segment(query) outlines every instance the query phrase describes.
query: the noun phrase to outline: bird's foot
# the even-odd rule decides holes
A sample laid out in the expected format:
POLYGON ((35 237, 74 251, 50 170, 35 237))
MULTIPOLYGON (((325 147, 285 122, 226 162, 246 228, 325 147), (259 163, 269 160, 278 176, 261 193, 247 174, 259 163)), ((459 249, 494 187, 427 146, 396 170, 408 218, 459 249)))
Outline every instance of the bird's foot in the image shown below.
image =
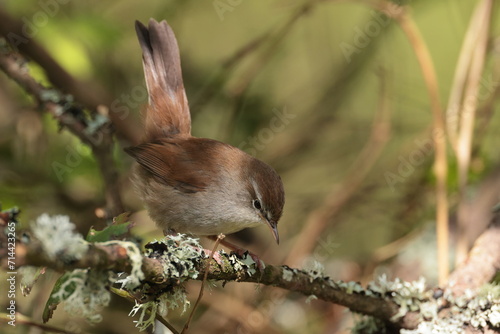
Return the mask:
POLYGON ((206 256, 213 258, 220 266, 223 266, 223 259, 221 255, 218 251, 211 251, 207 249, 202 249, 206 256))
MULTIPOLYGON (((261 261, 259 257, 255 254, 236 245, 225 240, 221 240, 220 243, 230 249, 233 253, 242 258, 248 256, 250 256, 255 263, 258 269, 261 271, 265 268, 265 265, 263 261, 261 261)), ((209 239, 216 240, 218 236, 208 236, 209 239)))

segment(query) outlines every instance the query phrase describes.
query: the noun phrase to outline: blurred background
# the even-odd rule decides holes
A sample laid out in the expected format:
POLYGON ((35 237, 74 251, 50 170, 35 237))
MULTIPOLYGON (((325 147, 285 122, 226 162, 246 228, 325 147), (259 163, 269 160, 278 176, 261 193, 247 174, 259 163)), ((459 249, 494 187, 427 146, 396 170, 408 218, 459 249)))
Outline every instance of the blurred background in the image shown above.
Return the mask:
MULTIPOLYGON (((423 275, 430 286, 437 284, 435 221, 436 209, 435 179, 432 168, 434 155, 433 118, 428 91, 412 42, 394 19, 401 11, 396 4, 373 1, 247 1, 243 0, 187 1, 135 1, 3 0, 0 5, 0 26, 10 24, 24 28, 24 36, 35 41, 69 73, 79 86, 57 86, 86 106, 107 105, 116 128, 114 157, 120 173, 121 195, 127 210, 134 212, 135 232, 145 243, 162 235, 148 219, 129 182, 132 160, 122 149, 139 141, 141 134, 141 107, 147 101, 140 52, 134 29, 134 20, 166 19, 173 28, 180 48, 184 80, 192 114, 194 135, 229 142, 275 167, 284 181, 286 193, 285 213, 279 225, 281 244, 277 246, 266 228, 257 228, 232 236, 232 241, 258 254, 264 262, 308 268, 323 264, 325 274, 336 279, 366 283, 382 273, 412 281, 423 275)), ((489 1, 419 1, 402 2, 429 50, 437 77, 437 94, 448 125, 454 124, 453 111, 470 102, 473 106, 472 140, 465 185, 459 182, 459 168, 453 143, 447 140, 448 174, 446 181, 450 218, 450 245, 454 250, 458 239, 465 250, 488 224, 491 209, 498 200, 500 186, 499 129, 498 111, 500 46, 497 5, 487 9, 482 20, 478 8, 489 1), (476 86, 475 93, 466 95, 459 87, 476 86), (469 217, 467 225, 459 224, 458 211, 469 217), (459 61, 462 54, 475 54, 471 61, 459 61), (475 73, 468 70, 477 62, 483 63, 475 73), (484 52, 477 54, 483 40, 484 52)), ((102 228, 107 224, 95 216, 96 209, 104 206, 102 179, 90 149, 58 125, 50 116, 35 109, 33 100, 5 75, 0 73, 0 200, 3 209, 19 206, 21 225, 26 226, 42 213, 69 215, 84 236, 90 227, 102 228)), ((352 316, 344 308, 268 287, 237 283, 214 283, 206 293, 191 326, 191 333, 347 333, 353 327, 352 316)), ((137 331, 128 313, 133 305, 117 296, 104 312, 104 321, 91 327, 82 319, 70 318, 60 306, 50 324, 75 333, 132 333, 137 331)), ((49 272, 34 288, 30 296, 17 298, 20 312, 38 321, 57 274, 49 272)), ((47 86, 58 72, 38 66, 41 51, 33 51, 30 73, 47 86)), ((172 310, 167 318, 179 329, 188 316, 172 310)), ((199 282, 189 282, 187 289, 193 304, 198 292, 199 282)), ((15 333, 38 333, 39 329, 18 326, 15 333)), ((10 40, 24 45, 22 38, 10 40)))

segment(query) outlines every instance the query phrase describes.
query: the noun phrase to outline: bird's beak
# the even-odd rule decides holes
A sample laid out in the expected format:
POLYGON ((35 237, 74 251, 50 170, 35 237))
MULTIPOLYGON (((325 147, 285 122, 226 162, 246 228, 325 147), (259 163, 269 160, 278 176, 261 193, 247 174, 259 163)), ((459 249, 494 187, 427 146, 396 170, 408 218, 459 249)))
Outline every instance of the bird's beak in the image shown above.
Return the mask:
POLYGON ((277 243, 278 245, 279 243, 279 235, 277 226, 277 222, 271 221, 267 221, 268 225, 270 228, 277 243))

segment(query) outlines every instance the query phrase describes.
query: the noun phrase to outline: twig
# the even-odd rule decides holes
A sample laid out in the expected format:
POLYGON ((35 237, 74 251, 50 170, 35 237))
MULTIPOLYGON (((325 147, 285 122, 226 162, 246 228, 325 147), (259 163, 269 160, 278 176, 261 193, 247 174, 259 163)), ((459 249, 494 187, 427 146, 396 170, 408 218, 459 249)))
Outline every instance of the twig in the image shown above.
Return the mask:
MULTIPOLYGON (((16 311, 15 317, 16 321, 16 326, 24 325, 36 328, 43 331, 52 333, 69 334, 82 334, 81 329, 78 329, 78 331, 70 331, 61 329, 54 326, 49 325, 40 323, 34 321, 28 317, 16 311)), ((0 314, 0 322, 7 322, 11 320, 5 316, 5 314, 0 314)))
POLYGON ((436 199, 437 203, 436 222, 438 253, 438 262, 439 266, 438 270, 439 282, 442 285, 446 283, 449 272, 449 256, 448 203, 446 181, 447 181, 448 167, 446 152, 446 132, 443 114, 439 96, 438 84, 436 74, 430 53, 417 26, 406 10, 402 10, 400 14, 393 17, 399 24, 413 48, 421 69, 429 96, 433 117, 433 139, 435 150, 434 172, 437 180, 436 185, 436 199))
POLYGON ((468 63, 468 80, 464 83, 465 89, 463 96, 461 96, 460 111, 460 119, 458 133, 458 137, 455 144, 455 152, 457 157, 458 171, 459 200, 458 217, 459 230, 457 243, 456 262, 460 263, 467 254, 467 236, 465 235, 466 229, 464 225, 468 223, 464 208, 465 194, 471 157, 474 128, 481 77, 484 65, 489 32, 492 2, 491 0, 484 0, 478 4, 473 21, 478 27, 471 26, 469 29, 474 30, 475 44, 471 50, 462 50, 471 53, 470 65, 468 63))
POLYGON ((202 280, 200 289, 199 294, 197 299, 182 331, 181 334, 187 333, 189 326, 195 311, 197 307, 203 296, 204 289, 204 285, 207 279, 209 271, 209 265, 211 260, 213 260, 215 252, 216 252, 217 248, 222 240, 225 238, 225 234, 219 234, 214 244, 213 250, 210 254, 209 259, 206 263, 205 269, 205 273, 202 280))
POLYGON ((446 114, 447 128, 447 132, 452 148, 457 152, 457 139, 459 128, 459 111, 464 99, 464 95, 467 96, 464 92, 464 88, 466 84, 469 71, 475 48, 481 29, 484 18, 481 12, 484 2, 478 2, 478 3, 473 14, 462 45, 456 67, 448 102, 446 114))

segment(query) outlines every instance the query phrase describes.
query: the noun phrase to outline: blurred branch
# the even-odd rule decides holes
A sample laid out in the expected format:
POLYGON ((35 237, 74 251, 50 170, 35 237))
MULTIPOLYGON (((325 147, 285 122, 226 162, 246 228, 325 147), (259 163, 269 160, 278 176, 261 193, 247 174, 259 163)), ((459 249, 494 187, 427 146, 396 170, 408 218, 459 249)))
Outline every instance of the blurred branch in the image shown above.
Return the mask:
MULTIPOLYGON (((436 74, 431 56, 427 46, 417 26, 407 11, 406 7, 402 7, 398 15, 392 16, 398 23, 406 35, 414 51, 421 69, 430 99, 431 108, 433 116, 433 139, 435 150, 434 172, 436 176, 436 196, 437 204, 436 221, 438 253, 438 275, 440 284, 445 284, 449 273, 449 243, 447 183, 448 167, 446 151, 446 133, 444 117, 440 101, 438 85, 436 74)), ((394 6, 394 4, 387 2, 387 6, 394 6)))
MULTIPOLYGON (((467 258, 451 275, 448 284, 448 288, 455 294, 460 295, 469 289, 474 290, 491 281, 500 270, 500 210, 497 210, 488 229, 477 239, 467 258)), ((474 223, 470 220, 469 224, 474 223)))
POLYGON ((326 197, 322 205, 311 213, 301 231, 298 238, 289 254, 284 262, 293 265, 298 265, 306 255, 312 252, 316 246, 316 241, 321 235, 327 227, 331 227, 328 223, 332 220, 357 192, 360 188, 363 182, 373 167, 390 137, 390 108, 384 79, 382 75, 380 79, 381 85, 381 89, 378 112, 375 114, 370 135, 367 139, 365 144, 340 186, 334 186, 331 192, 326 197))
MULTIPOLYGON (((379 34, 371 37, 370 43, 366 46, 352 53, 349 60, 337 67, 331 77, 331 82, 322 89, 322 94, 312 106, 307 109, 315 111, 315 117, 304 117, 303 129, 285 143, 276 151, 280 152, 279 157, 272 161, 272 165, 276 167, 294 165, 298 163, 303 153, 309 151, 316 142, 317 138, 325 132, 330 132, 332 124, 336 124, 338 111, 342 109, 346 100, 350 94, 350 87, 357 87, 356 82, 358 82, 362 74, 366 73, 366 68, 372 63, 374 54, 376 54, 380 41, 386 37, 386 32, 390 31, 394 21, 389 20, 386 24, 380 26, 381 30, 379 34)), ((295 94, 301 96, 305 93, 302 85, 295 94)), ((376 8, 379 1, 371 1, 371 5, 376 8)), ((374 18, 370 15, 363 19, 368 22, 374 18)), ((311 90, 318 91, 313 84, 311 90)), ((337 50, 331 50, 332 54, 338 52, 337 50)), ((334 0, 330 2, 341 2, 334 0)), ((365 0, 361 2, 365 5, 365 0)))
POLYGON ((40 109, 48 111, 58 122, 61 126, 66 128, 83 142, 91 147, 103 177, 105 186, 106 212, 106 217, 113 217, 124 211, 120 196, 118 174, 113 158, 113 142, 111 124, 108 119, 107 110, 101 107, 91 120, 87 118, 82 107, 72 100, 70 96, 64 95, 59 91, 42 86, 31 77, 25 64, 25 60, 18 54, 8 50, 4 45, 0 53, 0 67, 5 74, 15 81, 29 94, 34 98, 40 109))
MULTIPOLYGON (((390 108, 386 85, 387 83, 380 74, 381 90, 378 110, 374 117, 371 132, 364 146, 341 184, 333 186, 331 191, 325 198, 322 204, 308 215, 307 219, 287 256, 283 262, 292 266, 296 266, 300 265, 303 259, 314 250, 317 245, 317 241, 325 231, 327 227, 332 228, 332 221, 340 212, 354 197, 361 187, 364 181, 373 167, 390 137, 390 108)), ((287 291, 283 291, 281 297, 283 299, 287 291)), ((270 321, 269 317, 265 320, 270 321)), ((271 312, 266 313, 269 316, 271 312)))
POLYGON ((456 263, 460 263, 466 255, 468 250, 468 240, 465 234, 467 228, 463 225, 467 224, 466 212, 464 206, 465 194, 471 158, 473 136, 476 113, 479 100, 479 93, 481 82, 481 76, 484 66, 489 33, 492 4, 492 0, 484 0, 479 3, 473 16, 468 30, 474 37, 474 45, 464 45, 462 52, 466 54, 470 54, 469 61, 466 65, 466 76, 467 80, 463 83, 464 88, 463 95, 459 95, 460 100, 448 107, 456 112, 460 110, 459 115, 454 115, 451 121, 457 123, 458 136, 453 144, 457 158, 458 168, 459 201, 458 214, 458 220, 459 230, 457 244, 456 263))
MULTIPOLYGON (((109 93, 101 86, 95 82, 91 84, 82 82, 77 80, 70 74, 33 38, 25 32, 25 25, 22 21, 12 17, 0 6, 0 35, 4 36, 7 40, 16 42, 15 47, 23 54, 27 57, 40 65, 44 70, 51 83, 65 93, 72 94, 77 101, 91 110, 96 110, 99 105, 112 105, 113 99, 109 93)), ((124 138, 132 144, 137 143, 139 138, 138 128, 130 125, 134 122, 126 122, 117 114, 112 112, 109 115, 117 131, 118 135, 124 138)))
POLYGON ((233 95, 238 96, 242 95, 243 93, 248 87, 272 56, 276 54, 275 50, 285 38, 292 30, 293 25, 306 14, 308 14, 313 7, 318 1, 313 2, 308 2, 300 7, 274 34, 269 34, 267 48, 262 53, 246 70, 243 75, 239 76, 242 78, 231 89, 233 95))
MULTIPOLYGON (((481 42, 481 44, 485 42, 483 37, 488 34, 484 30, 484 26, 487 26, 489 21, 489 13, 485 11, 487 9, 489 0, 478 3, 474 12, 471 17, 470 23, 463 42, 456 68, 448 102, 446 119, 449 139, 454 150, 458 155, 458 147, 457 138, 459 130, 460 113, 466 111, 460 107, 465 103, 471 103, 475 104, 475 101, 469 101, 467 98, 471 92, 473 97, 477 96, 477 91, 474 93, 470 91, 472 82, 469 79, 469 91, 464 94, 464 89, 467 84, 467 80, 471 73, 473 62, 473 58, 476 51, 476 45, 481 42)), ((478 45, 480 50, 484 45, 478 45)), ((482 61, 480 61, 479 67, 481 67, 482 61)), ((491 11, 491 4, 489 4, 490 8, 491 11)))
MULTIPOLYGON (((27 326, 39 329, 41 333, 50 333, 73 334, 82 334, 81 330, 77 331, 69 331, 65 329, 64 330, 50 325, 44 324, 34 321, 29 317, 17 312, 15 316, 16 316, 16 326, 27 326)), ((7 314, 0 314, 0 322, 8 323, 10 320, 7 314)))

